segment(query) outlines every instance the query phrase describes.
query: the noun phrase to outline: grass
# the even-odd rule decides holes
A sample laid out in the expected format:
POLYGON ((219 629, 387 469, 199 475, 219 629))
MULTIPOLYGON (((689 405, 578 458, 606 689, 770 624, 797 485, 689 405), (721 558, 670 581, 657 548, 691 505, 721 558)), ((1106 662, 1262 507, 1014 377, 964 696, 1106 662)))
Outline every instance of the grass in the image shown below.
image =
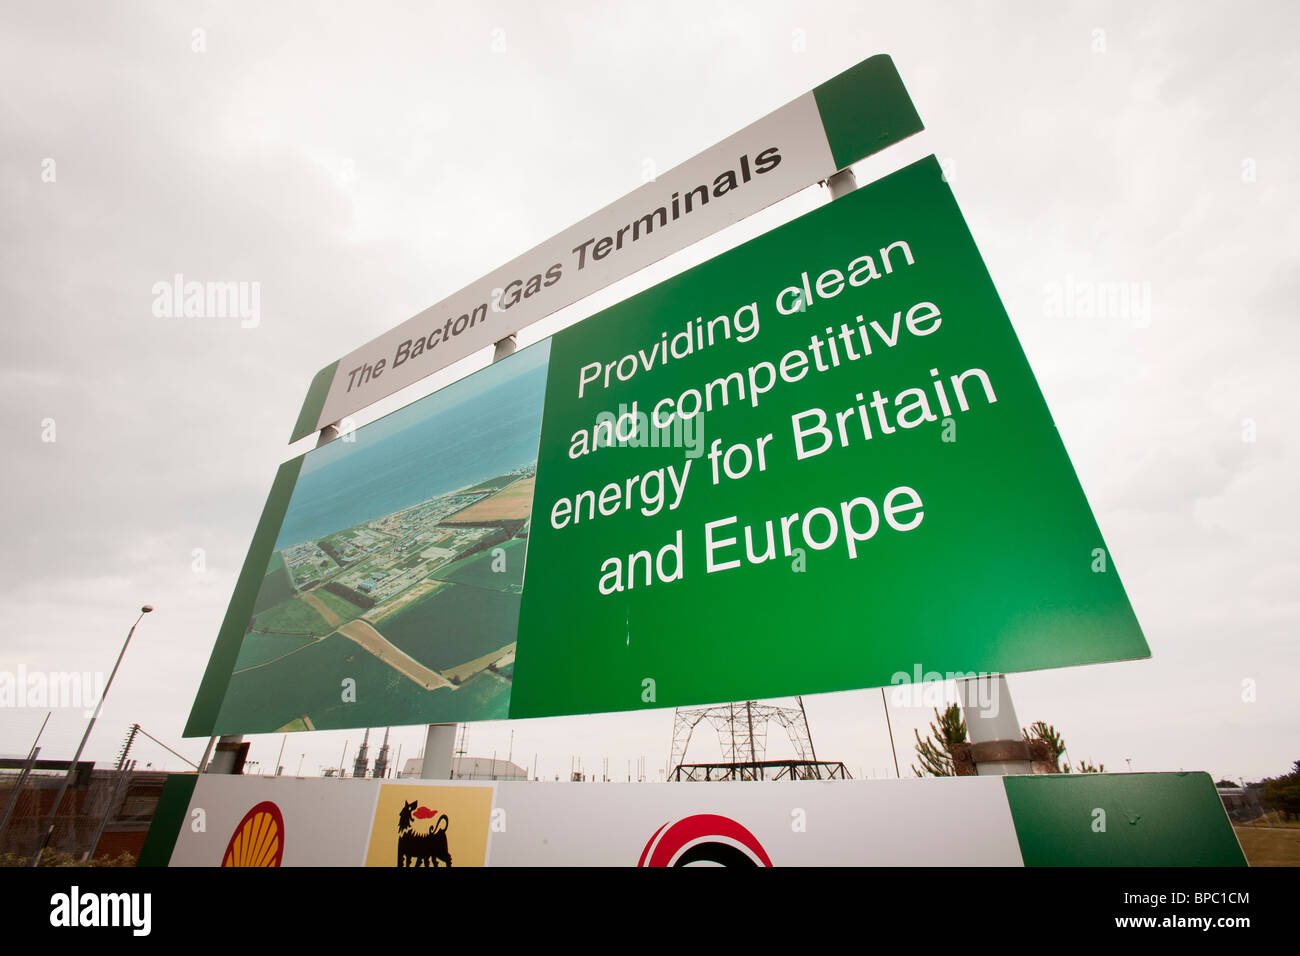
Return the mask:
POLYGON ((491 570, 496 558, 493 553, 497 548, 485 550, 469 558, 456 561, 435 572, 437 579, 488 589, 521 593, 527 540, 515 538, 498 546, 504 551, 505 570, 498 572, 491 570))
POLYGON ((1279 827, 1257 826, 1234 826, 1235 831, 1250 865, 1263 867, 1280 866, 1300 866, 1300 826, 1293 824, 1279 827))
POLYGON ((255 626, 271 631, 282 632, 309 632, 321 636, 333 630, 312 607, 300 599, 294 598, 272 607, 255 616, 255 626))
POLYGON ((326 590, 322 587, 314 588, 311 593, 344 621, 349 621, 362 616, 363 610, 345 599, 326 590))
POLYGON ((254 633, 246 635, 238 655, 234 670, 237 671, 274 660, 301 648, 310 642, 309 638, 287 635, 254 633))
POLYGON ((382 633, 390 641, 415 659, 436 670, 442 670, 474 660, 508 644, 516 638, 520 600, 519 595, 456 584, 451 584, 425 599, 413 603, 384 622, 382 633))

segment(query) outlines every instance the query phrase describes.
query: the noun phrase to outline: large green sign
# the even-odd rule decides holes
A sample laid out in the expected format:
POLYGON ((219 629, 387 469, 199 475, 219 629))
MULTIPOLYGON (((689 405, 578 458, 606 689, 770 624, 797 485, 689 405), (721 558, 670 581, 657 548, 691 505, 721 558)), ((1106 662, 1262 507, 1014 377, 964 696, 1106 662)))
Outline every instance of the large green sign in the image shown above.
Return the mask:
POLYGON ((1146 643, 1031 370, 936 160, 931 156, 691 270, 281 468, 187 728, 187 734, 237 733, 618 711, 880 686, 923 674, 1018 671, 1148 656, 1146 643))
POLYGON ((553 339, 511 714, 517 717, 710 702, 886 685, 900 673, 1016 671, 1148 656, 1147 646, 1032 372, 936 160, 931 156, 587 320, 553 339))

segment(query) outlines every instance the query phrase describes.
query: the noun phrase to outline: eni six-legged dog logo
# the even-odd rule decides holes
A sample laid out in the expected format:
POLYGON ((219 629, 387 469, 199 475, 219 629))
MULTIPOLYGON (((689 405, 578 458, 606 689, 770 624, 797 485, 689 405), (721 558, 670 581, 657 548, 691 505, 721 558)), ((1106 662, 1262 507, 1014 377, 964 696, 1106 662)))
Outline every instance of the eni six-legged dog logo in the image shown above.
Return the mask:
POLYGON ((440 814, 435 810, 420 806, 417 800, 404 801, 398 819, 397 867, 435 866, 442 865, 450 867, 452 863, 448 842, 449 818, 446 813, 440 814), (415 821, 432 820, 425 832, 418 832, 415 821))
POLYGON ((452 866, 459 868, 484 866, 486 859, 494 791, 492 787, 449 782, 445 785, 385 783, 381 785, 371 821, 369 846, 366 855, 366 865, 398 868, 452 866))

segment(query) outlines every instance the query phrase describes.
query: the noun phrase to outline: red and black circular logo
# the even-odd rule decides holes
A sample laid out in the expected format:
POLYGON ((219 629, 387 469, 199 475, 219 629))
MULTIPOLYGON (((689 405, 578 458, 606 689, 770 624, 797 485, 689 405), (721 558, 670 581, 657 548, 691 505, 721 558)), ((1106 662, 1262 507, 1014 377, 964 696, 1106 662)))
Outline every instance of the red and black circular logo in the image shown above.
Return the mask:
POLYGON ((773 867, 772 863, 763 847, 748 829, 728 817, 712 814, 696 814, 670 824, 666 823, 657 830, 647 843, 637 863, 639 867, 674 867, 711 863, 716 865, 736 867, 773 867))

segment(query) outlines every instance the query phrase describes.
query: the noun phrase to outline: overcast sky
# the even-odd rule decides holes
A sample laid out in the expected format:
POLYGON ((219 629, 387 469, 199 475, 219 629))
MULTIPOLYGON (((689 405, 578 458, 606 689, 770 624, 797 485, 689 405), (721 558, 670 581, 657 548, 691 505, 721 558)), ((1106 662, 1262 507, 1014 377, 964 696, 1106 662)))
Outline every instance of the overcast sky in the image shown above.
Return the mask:
MULTIPOLYGON (((912 95, 1045 394, 1152 649, 1152 660, 1010 676, 1020 723, 1043 719, 1063 733, 1071 756, 1139 770, 1197 769, 1247 779, 1284 772, 1300 756, 1299 563, 1295 550, 1300 446, 1287 397, 1300 344, 1295 101, 1300 70, 1294 3, 580 3, 3 3, 0 14, 0 278, 4 536, 0 567, 6 621, 0 671, 108 671, 140 604, 151 602, 87 750, 90 759, 111 761, 132 721, 195 760, 206 742, 179 737, 277 465, 312 444, 285 445, 308 385, 319 368, 639 185, 645 169, 673 166, 871 54, 890 53, 912 95), (154 284, 175 276, 260 283, 261 322, 154 317, 154 284), (1060 316, 1052 296, 1072 286, 1117 282, 1140 293, 1128 315, 1060 316)), ((471 724, 467 748, 567 776, 572 758, 621 780, 642 755, 654 776, 668 759, 672 710, 636 714, 471 724)), ((878 690, 806 697, 818 757, 845 761, 854 777, 894 773, 878 690)), ((525 345, 622 297, 828 200, 816 187, 520 335, 525 345)), ((359 731, 292 735, 283 751, 287 772, 313 773, 355 752, 359 731)), ((46 713, 45 709, 0 707, 0 754, 25 753, 46 713)), ((70 756, 86 720, 80 709, 58 709, 43 737, 43 757, 70 756)), ((929 707, 890 708, 904 775, 929 707)), ((365 421, 487 363, 481 354, 358 417, 365 421)), ((283 737, 254 736, 250 758, 271 769, 283 737)), ((394 730, 404 760, 419 751, 423 727, 394 730)), ((184 764, 147 741, 134 756, 176 770, 184 764)), ((717 742, 704 740, 691 756, 716 757, 717 742)), ((770 755, 790 752, 773 733, 770 755)))

